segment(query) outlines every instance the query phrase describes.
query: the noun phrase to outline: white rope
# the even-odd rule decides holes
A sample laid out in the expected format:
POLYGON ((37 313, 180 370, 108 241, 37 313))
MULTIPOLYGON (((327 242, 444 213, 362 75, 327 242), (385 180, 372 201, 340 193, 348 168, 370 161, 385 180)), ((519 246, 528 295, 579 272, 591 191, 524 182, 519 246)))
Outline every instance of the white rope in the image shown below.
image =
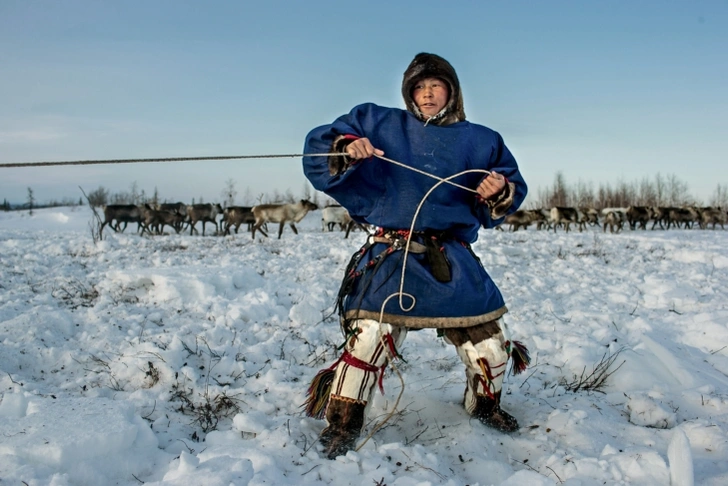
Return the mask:
MULTIPOLYGON (((469 169, 440 180, 440 182, 436 183, 423 197, 417 207, 412 219, 409 232, 406 239, 403 263, 400 281, 400 287, 398 292, 399 298, 400 309, 405 312, 409 312, 414 306, 416 301, 415 297, 410 294, 406 294, 403 290, 404 286, 404 279, 411 239, 413 233, 416 220, 425 201, 433 191, 443 183, 449 183, 450 179, 452 179, 468 173, 472 173, 476 172, 481 173, 490 174, 489 171, 482 169, 469 169), (401 298, 405 295, 409 296, 413 301, 412 305, 408 308, 405 308, 401 298)), ((380 315, 380 321, 383 315, 384 308, 383 306, 380 315)), ((478 191, 470 190, 474 193, 478 191)))
MULTIPOLYGON (((381 156, 375 154, 375 156, 381 159, 391 163, 437 180, 441 182, 444 182, 454 186, 470 192, 477 193, 477 191, 473 189, 467 187, 456 183, 450 182, 450 179, 457 177, 468 172, 479 171, 489 173, 489 171, 477 169, 462 172, 449 177, 445 179, 439 177, 429 173, 394 160, 381 156)), ((436 184, 433 189, 439 185, 440 184, 436 184)), ((430 194, 428 193, 425 198, 430 194)))

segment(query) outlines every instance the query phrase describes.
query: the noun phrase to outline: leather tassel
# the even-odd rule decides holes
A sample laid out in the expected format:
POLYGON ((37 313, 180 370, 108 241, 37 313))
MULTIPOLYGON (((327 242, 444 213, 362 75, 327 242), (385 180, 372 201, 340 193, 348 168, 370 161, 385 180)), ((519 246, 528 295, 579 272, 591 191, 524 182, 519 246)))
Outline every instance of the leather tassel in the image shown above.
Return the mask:
POLYGON ((335 373, 333 368, 320 370, 312 380, 307 392, 307 399, 301 407, 305 407, 305 412, 307 416, 318 419, 323 419, 325 414, 335 373))
POLYGON ((519 341, 509 342, 509 353, 512 359, 511 374, 516 375, 520 374, 527 368, 531 361, 529 352, 526 346, 519 341))

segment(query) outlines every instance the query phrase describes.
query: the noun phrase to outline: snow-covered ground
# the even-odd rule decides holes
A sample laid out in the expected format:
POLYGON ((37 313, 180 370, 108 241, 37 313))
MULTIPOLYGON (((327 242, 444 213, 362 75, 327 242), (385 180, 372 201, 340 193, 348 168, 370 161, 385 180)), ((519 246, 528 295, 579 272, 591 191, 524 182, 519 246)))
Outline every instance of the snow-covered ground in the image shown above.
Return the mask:
MULTIPOLYGON (((59 208, 0 214, 0 485, 283 485, 287 484, 378 485, 726 485, 728 480, 728 231, 690 230, 564 233, 483 231, 474 248, 506 297, 510 337, 524 342, 532 350, 532 368, 505 381, 504 407, 519 419, 521 430, 511 436, 498 433, 469 418, 461 406, 465 374, 454 350, 429 330, 410 333, 401 351, 406 360, 395 363, 405 383, 397 411, 358 451, 332 461, 321 457, 316 439, 325 422, 305 417, 300 410, 310 378, 334 360, 342 338, 332 308, 344 267, 365 236, 321 232, 319 211, 311 213, 300 223, 297 237, 286 227, 282 239, 175 235, 148 237, 108 232, 103 243, 93 244, 88 208, 59 208), (593 391, 594 369, 607 380, 593 391)), ((390 411, 402 389, 398 376, 389 370, 385 379, 385 395, 376 394, 361 442, 390 411)))

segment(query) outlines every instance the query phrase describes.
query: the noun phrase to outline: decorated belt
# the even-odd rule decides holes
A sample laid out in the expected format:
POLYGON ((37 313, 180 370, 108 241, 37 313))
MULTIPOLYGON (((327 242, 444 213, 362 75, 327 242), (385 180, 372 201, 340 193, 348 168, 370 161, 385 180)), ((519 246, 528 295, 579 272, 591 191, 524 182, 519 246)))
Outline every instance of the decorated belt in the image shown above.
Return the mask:
MULTIPOLYGON (((400 237, 374 236, 369 236, 369 243, 382 243, 387 244, 397 249, 404 249, 407 244, 407 239, 400 237)), ((425 253, 426 249, 425 245, 412 240, 409 240, 409 252, 415 254, 425 253)))

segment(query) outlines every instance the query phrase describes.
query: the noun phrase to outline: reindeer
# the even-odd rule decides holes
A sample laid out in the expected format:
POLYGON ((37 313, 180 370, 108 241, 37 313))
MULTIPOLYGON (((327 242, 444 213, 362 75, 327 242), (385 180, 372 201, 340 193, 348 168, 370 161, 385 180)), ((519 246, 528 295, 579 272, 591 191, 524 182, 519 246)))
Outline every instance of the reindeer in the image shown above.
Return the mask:
POLYGON ((627 221, 631 230, 635 230, 638 226, 645 231, 647 223, 652 217, 652 210, 650 207, 640 206, 628 206, 626 213, 627 221))
POLYGON ((501 226, 507 224, 511 226, 511 231, 518 231, 519 228, 523 227, 524 231, 534 220, 534 216, 531 210, 518 210, 513 213, 505 217, 503 223, 495 228, 502 230, 501 226))
POLYGON ((181 202, 175 203, 162 203, 157 205, 156 209, 160 211, 166 211, 178 214, 182 216, 181 221, 174 226, 175 231, 178 233, 181 231, 187 218, 187 205, 181 202))
POLYGON ((695 207, 684 207, 682 208, 671 208, 668 213, 668 223, 666 229, 668 229, 673 225, 679 229, 683 223, 685 229, 690 229, 693 227, 693 223, 697 222, 699 218, 699 213, 695 207))
POLYGON ((715 230, 717 224, 720 224, 721 228, 725 229, 724 225, 725 225, 727 218, 726 212, 720 208, 710 207, 700 209, 699 225, 701 229, 707 229, 708 225, 712 224, 712 229, 715 230))
POLYGON ((178 235, 184 223, 185 217, 177 211, 159 210, 152 208, 149 204, 145 204, 142 210, 142 221, 143 225, 142 234, 146 231, 151 235, 153 230, 158 235, 162 234, 165 225, 171 226, 178 235))
POLYGON ((198 221, 202 221, 203 227, 202 235, 204 236, 206 222, 212 222, 216 228, 216 233, 219 232, 219 227, 216 218, 218 214, 222 214, 223 210, 220 204, 196 204, 187 207, 187 220, 190 226, 190 236, 196 231, 195 226, 198 221))
POLYGON ((366 225, 361 224, 353 220, 347 210, 341 206, 334 206, 327 206, 322 211, 322 231, 333 231, 334 227, 338 224, 341 231, 345 231, 344 239, 348 239, 350 233, 353 229, 358 228, 367 233, 366 225))
POLYGON ((555 233, 558 226, 563 225, 566 232, 569 232, 571 223, 577 224, 579 230, 581 233, 586 226, 583 215, 579 209, 571 207, 553 207, 550 212, 551 218, 550 218, 553 223, 553 228, 555 233))
POLYGON ((334 227, 338 224, 341 230, 344 230, 351 221, 351 219, 347 210, 341 206, 335 205, 333 206, 328 206, 322 209, 322 231, 333 231, 334 227))
POLYGON ((669 212, 674 208, 668 207, 654 206, 650 208, 653 223, 650 230, 654 230, 659 223, 660 229, 665 229, 666 226, 669 226, 669 212))
POLYGON ((626 216, 624 212, 611 210, 604 214, 603 231, 605 233, 608 225, 611 233, 619 233, 623 228, 626 216))
POLYGON ((142 214, 142 209, 135 205, 107 205, 103 207, 104 217, 104 221, 99 229, 99 236, 101 239, 104 226, 108 225, 116 232, 123 232, 129 222, 134 222, 138 223, 137 232, 141 229, 143 229, 142 214), (123 223, 123 228, 121 228, 121 223, 123 223))
POLYGON ((583 216, 585 223, 591 226, 599 226, 599 212, 595 208, 591 207, 581 207, 579 209, 583 216))
POLYGON ((242 206, 230 206, 224 209, 222 223, 224 226, 224 235, 230 235, 230 228, 234 226, 236 235, 241 224, 247 224, 249 231, 252 230, 252 226, 255 222, 255 218, 252 212, 252 207, 242 206))
POLYGON ((550 210, 543 208, 538 208, 540 209, 528 210, 531 215, 532 222, 536 223, 536 229, 541 230, 545 228, 547 231, 551 229, 550 210))
POLYGON ((280 240, 285 223, 288 223, 295 234, 299 234, 295 224, 301 221, 309 211, 318 209, 317 205, 307 200, 300 200, 299 202, 286 204, 266 204, 254 206, 252 210, 255 220, 251 233, 253 240, 257 229, 266 237, 268 237, 267 233, 261 228, 264 223, 268 222, 279 223, 278 239, 280 240))

